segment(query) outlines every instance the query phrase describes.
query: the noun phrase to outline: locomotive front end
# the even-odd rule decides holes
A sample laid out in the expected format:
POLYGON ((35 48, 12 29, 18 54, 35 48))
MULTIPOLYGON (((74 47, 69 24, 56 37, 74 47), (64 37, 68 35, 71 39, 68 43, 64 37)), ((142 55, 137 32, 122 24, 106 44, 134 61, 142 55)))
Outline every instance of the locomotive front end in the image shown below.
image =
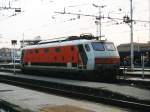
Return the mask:
POLYGON ((112 42, 94 42, 93 41, 92 46, 94 50, 94 56, 95 66, 94 68, 96 72, 101 74, 102 75, 109 77, 115 77, 119 72, 120 58, 117 50, 112 42))

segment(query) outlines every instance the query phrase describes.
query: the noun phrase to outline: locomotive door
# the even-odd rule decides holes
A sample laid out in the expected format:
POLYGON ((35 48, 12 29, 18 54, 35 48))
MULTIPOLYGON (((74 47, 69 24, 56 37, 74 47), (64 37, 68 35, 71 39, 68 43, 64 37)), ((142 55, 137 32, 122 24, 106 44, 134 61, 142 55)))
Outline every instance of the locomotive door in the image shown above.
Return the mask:
POLYGON ((94 54, 91 47, 90 48, 90 44, 84 44, 84 48, 87 55, 88 60, 87 63, 87 68, 88 70, 92 70, 94 67, 94 54))
POLYGON ((20 62, 23 67, 24 65, 24 59, 23 61, 24 53, 26 51, 22 50, 21 53, 21 61, 20 62))
POLYGON ((79 68, 82 68, 86 69, 86 65, 87 65, 88 58, 84 49, 83 45, 81 44, 79 45, 78 45, 79 59, 80 63, 79 61, 79 68))

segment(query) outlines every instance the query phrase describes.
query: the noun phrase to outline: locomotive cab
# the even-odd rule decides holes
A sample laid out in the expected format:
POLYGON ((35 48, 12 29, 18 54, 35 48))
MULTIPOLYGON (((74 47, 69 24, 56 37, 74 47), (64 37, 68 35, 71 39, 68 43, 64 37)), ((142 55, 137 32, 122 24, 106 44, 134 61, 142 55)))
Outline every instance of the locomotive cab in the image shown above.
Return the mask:
POLYGON ((116 73, 119 73, 118 69, 119 71, 120 58, 117 50, 112 42, 105 42, 95 41, 97 42, 92 42, 91 44, 93 49, 94 59, 94 70, 99 73, 104 73, 102 74, 106 73, 110 75, 111 74, 115 74, 116 76, 116 73))

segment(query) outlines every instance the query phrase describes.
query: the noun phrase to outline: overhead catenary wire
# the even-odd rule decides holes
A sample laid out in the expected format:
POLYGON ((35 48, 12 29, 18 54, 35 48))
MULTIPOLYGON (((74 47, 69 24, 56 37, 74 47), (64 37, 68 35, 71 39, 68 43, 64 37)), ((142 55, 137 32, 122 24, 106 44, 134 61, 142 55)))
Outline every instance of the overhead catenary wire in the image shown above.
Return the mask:
MULTIPOLYGON (((55 13, 63 14, 76 15, 85 16, 98 18, 99 16, 87 14, 78 13, 66 12, 61 12, 55 11, 55 13)), ((112 19, 119 20, 123 21, 123 18, 118 18, 106 16, 103 16, 100 18, 104 19, 104 18, 108 19, 112 19)), ((137 19, 133 19, 133 21, 141 22, 145 22, 149 23, 150 21, 140 20, 137 19)))

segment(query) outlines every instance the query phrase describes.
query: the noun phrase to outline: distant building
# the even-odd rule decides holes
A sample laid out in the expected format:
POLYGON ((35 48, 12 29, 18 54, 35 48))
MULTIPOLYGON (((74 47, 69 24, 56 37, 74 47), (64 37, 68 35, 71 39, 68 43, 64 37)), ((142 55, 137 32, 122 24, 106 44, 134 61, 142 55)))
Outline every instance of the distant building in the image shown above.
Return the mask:
POLYGON ((13 62, 14 57, 15 57, 15 60, 18 61, 20 60, 20 50, 19 49, 15 49, 14 51, 14 49, 6 48, 1 48, 0 51, 0 62, 13 62), (14 55, 15 55, 16 56, 14 56, 14 55))
POLYGON ((0 61, 3 62, 10 62, 12 58, 11 49, 7 48, 1 48, 0 51, 0 61))

